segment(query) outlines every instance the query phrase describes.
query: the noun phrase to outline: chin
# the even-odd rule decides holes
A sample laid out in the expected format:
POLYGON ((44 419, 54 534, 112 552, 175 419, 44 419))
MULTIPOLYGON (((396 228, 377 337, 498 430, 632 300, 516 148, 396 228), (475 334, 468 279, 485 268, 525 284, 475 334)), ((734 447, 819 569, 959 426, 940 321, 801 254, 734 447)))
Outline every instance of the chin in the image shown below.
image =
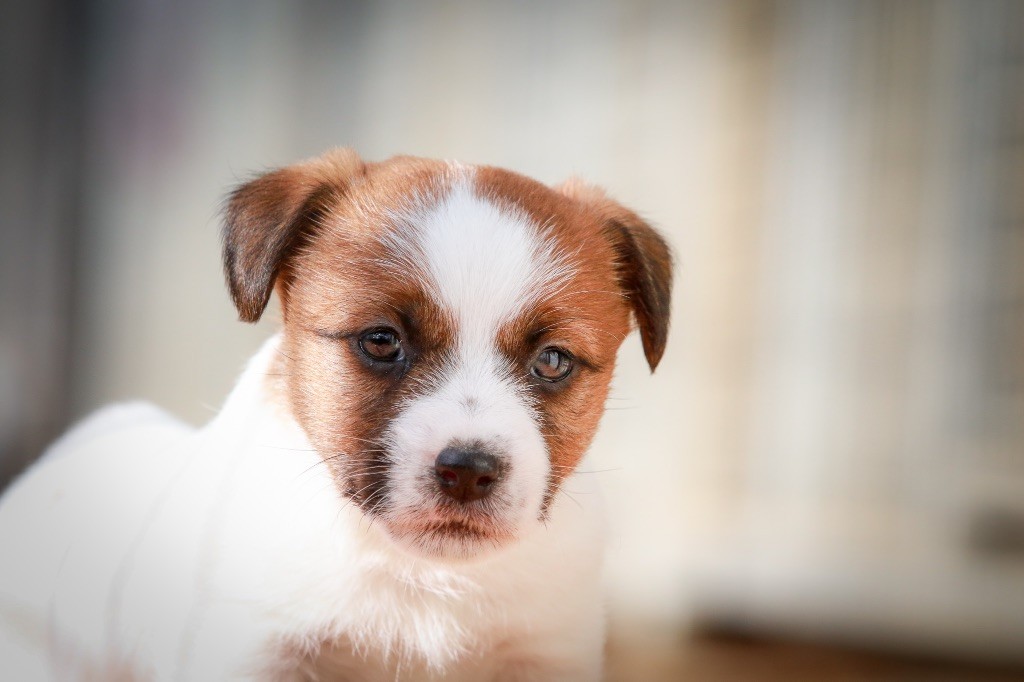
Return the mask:
POLYGON ((437 519, 437 520, 402 526, 387 525, 387 533, 402 550, 415 557, 442 562, 468 562, 484 560, 501 552, 516 543, 519 536, 512 529, 492 523, 484 523, 462 519, 437 519))

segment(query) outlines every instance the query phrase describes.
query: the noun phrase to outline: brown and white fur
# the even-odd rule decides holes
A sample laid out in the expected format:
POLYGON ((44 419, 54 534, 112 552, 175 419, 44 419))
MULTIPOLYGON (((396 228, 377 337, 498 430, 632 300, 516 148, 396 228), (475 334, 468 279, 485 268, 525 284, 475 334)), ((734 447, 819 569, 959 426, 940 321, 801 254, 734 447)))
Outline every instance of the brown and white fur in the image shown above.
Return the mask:
POLYGON ((505 170, 405 157, 367 164, 347 149, 265 174, 238 188, 227 201, 224 259, 231 293, 242 320, 257 321, 275 289, 283 311, 283 329, 252 359, 221 411, 208 425, 194 430, 150 406, 109 407, 72 430, 8 490, 0 502, 0 663, 5 679, 127 680, 330 679, 595 680, 601 675, 604 619, 599 583, 603 532, 601 506, 590 476, 571 477, 586 453, 603 410, 617 350, 635 320, 652 371, 662 357, 668 328, 671 263, 666 243, 643 221, 596 189, 573 181, 554 189, 505 170), (455 447, 485 452, 497 468, 482 499, 456 499, 442 490, 435 465, 442 450, 455 447), (365 351, 382 339, 400 346, 400 360, 380 362, 365 351), (572 363, 566 377, 548 382, 534 369, 543 361, 572 363), (392 336, 365 336, 377 328, 392 336))

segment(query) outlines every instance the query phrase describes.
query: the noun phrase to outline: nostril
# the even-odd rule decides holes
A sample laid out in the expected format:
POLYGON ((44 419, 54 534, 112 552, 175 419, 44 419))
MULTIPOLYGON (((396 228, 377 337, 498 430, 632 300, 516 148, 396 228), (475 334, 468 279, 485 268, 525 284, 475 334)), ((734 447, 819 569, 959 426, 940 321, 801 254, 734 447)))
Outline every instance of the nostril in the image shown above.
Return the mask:
POLYGON ((491 476, 484 475, 478 478, 475 484, 479 486, 485 488, 490 486, 494 483, 495 479, 491 476))
POLYGON ((459 480, 459 475, 454 470, 439 468, 436 471, 438 478, 443 485, 452 486, 457 484, 459 480))

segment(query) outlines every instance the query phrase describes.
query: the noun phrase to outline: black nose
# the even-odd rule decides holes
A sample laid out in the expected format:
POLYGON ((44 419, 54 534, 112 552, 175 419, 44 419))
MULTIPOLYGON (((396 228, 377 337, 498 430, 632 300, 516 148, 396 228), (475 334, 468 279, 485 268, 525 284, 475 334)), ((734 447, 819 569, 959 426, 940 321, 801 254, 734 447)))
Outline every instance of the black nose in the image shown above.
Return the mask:
POLYGON ((450 447, 441 451, 436 460, 434 471, 441 490, 447 495, 460 502, 469 502, 481 499, 489 495, 500 476, 499 462, 496 457, 479 450, 450 447))

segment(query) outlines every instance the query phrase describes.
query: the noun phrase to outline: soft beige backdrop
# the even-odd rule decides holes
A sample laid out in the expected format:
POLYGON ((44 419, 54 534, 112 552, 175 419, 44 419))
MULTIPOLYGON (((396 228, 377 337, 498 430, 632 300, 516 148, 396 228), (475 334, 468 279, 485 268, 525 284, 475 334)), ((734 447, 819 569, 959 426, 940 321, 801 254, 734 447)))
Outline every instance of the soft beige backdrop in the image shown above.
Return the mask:
POLYGON ((663 367, 648 377, 635 337, 626 344, 592 468, 609 492, 614 531, 608 560, 611 601, 615 621, 658 631, 700 620, 879 645, 1017 658, 1024 647, 1024 221, 1020 188, 1024 173, 1024 10, 1014 2, 675 2, 610 0, 603 2, 158 3, 105 5, 96 12, 84 121, 83 234, 77 254, 76 333, 68 388, 75 415, 114 399, 149 398, 198 423, 214 413, 246 356, 275 328, 275 313, 253 328, 236 322, 220 274, 217 213, 223 193, 248 174, 343 144, 371 158, 407 153, 502 165, 553 183, 575 173, 603 186, 664 230, 679 256, 673 333, 663 367))

